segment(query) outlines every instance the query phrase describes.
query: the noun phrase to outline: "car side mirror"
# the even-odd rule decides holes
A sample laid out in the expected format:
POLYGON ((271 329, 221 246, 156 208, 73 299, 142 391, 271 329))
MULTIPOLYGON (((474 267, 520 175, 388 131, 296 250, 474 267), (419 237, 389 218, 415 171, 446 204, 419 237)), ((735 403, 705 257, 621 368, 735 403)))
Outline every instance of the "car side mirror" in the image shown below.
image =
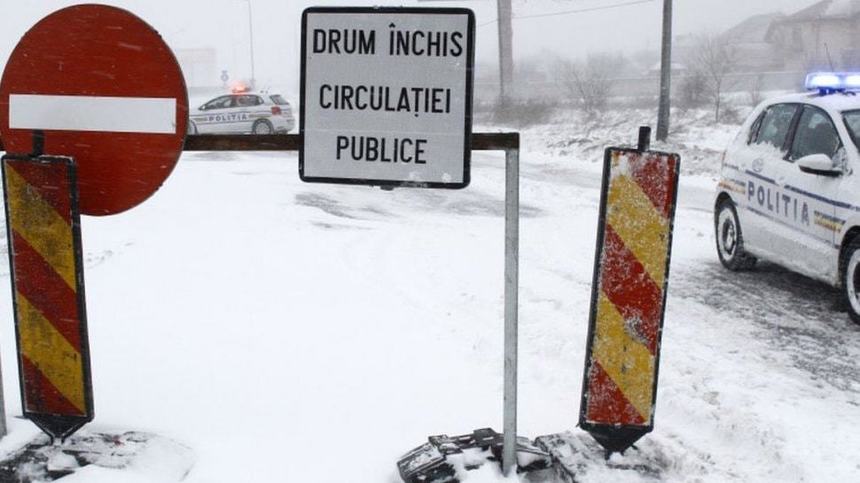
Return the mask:
POLYGON ((797 165, 802 172, 818 175, 832 177, 836 177, 842 174, 842 168, 836 165, 830 157, 825 154, 812 154, 795 160, 797 165))

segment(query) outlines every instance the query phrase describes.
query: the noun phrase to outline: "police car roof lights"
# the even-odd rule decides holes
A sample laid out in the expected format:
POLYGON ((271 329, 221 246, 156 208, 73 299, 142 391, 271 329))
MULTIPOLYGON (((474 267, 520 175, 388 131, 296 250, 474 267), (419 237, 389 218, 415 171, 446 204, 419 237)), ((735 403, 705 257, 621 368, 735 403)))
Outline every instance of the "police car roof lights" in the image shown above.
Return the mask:
POLYGON ((236 83, 231 89, 231 93, 236 94, 240 94, 250 92, 250 87, 246 85, 241 83, 236 83))
POLYGON ((805 84, 807 90, 817 90, 820 94, 825 95, 852 90, 860 90, 860 72, 845 73, 825 72, 818 72, 816 73, 811 73, 807 75, 805 84))

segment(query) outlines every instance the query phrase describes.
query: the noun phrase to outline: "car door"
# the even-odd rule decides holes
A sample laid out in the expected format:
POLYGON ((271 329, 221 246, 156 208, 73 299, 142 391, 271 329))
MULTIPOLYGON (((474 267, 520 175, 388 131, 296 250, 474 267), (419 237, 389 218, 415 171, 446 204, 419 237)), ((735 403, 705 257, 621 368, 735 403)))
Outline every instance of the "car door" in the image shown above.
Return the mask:
POLYGON ((788 238, 785 255, 788 260, 786 265, 816 278, 828 279, 833 271, 833 261, 839 253, 835 245, 837 233, 842 227, 835 218, 840 180, 840 175, 816 174, 802 171, 797 165, 797 161, 807 156, 824 154, 834 161, 844 155, 843 146, 835 124, 827 112, 816 106, 804 105, 792 134, 790 148, 785 161, 776 174, 777 185, 781 187, 780 194, 781 205, 777 214, 795 235, 788 238))
POLYGON ((252 131, 253 123, 260 118, 261 106, 264 102, 258 95, 241 95, 236 97, 236 105, 235 116, 233 124, 233 130, 237 133, 249 133, 252 131))
POLYGON ((776 180, 779 170, 786 164, 785 157, 788 149, 789 135, 801 107, 798 103, 783 103, 768 106, 752 126, 745 146, 733 153, 733 162, 737 164, 737 173, 738 181, 745 186, 745 196, 737 197, 738 213, 744 238, 745 248, 752 253, 772 259, 776 258, 787 242, 783 220, 777 217, 777 203, 782 200, 775 200, 778 189, 776 180))
POLYGON ((197 126, 198 131, 202 134, 217 134, 230 132, 231 127, 229 117, 232 110, 234 110, 234 101, 233 96, 225 95, 216 98, 208 102, 201 107, 199 115, 194 116, 193 120, 197 126))

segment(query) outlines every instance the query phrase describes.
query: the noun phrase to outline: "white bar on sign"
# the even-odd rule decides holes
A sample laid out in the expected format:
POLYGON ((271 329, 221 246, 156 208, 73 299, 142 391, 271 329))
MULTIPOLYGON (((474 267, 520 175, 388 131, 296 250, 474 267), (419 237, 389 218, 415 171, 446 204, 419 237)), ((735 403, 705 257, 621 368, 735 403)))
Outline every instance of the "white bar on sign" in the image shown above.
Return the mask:
POLYGON ((103 97, 93 96, 37 95, 11 94, 9 102, 9 124, 11 129, 26 129, 165 134, 176 134, 176 98, 103 97))

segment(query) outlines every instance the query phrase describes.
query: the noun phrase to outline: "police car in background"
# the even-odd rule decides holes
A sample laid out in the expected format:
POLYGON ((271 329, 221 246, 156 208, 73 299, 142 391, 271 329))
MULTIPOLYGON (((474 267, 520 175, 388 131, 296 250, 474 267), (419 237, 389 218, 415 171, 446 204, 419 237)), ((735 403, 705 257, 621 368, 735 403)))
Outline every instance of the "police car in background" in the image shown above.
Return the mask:
POLYGON ((860 98, 854 91, 860 89, 860 74, 818 73, 807 76, 807 92, 768 100, 757 107, 744 124, 738 136, 724 154, 715 206, 716 243, 719 259, 727 269, 736 270, 753 268, 757 259, 764 259, 842 288, 851 318, 860 324, 860 148, 860 98))
POLYGON ((252 92, 243 87, 233 89, 231 94, 219 96, 192 110, 188 127, 188 134, 266 134, 287 133, 295 128, 295 121, 290 104, 281 95, 264 91, 252 92))

